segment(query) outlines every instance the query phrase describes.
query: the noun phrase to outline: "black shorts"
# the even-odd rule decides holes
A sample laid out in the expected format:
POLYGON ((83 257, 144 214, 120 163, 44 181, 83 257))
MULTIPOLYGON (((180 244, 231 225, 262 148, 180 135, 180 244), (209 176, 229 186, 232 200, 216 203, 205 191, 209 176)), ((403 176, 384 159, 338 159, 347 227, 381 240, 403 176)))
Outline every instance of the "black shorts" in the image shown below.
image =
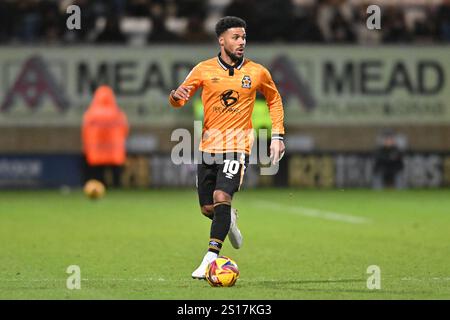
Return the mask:
POLYGON ((232 197, 235 192, 239 191, 241 185, 243 180, 243 177, 249 161, 248 155, 240 153, 229 153, 223 156, 217 157, 213 154, 206 154, 202 153, 203 160, 205 155, 211 158, 217 158, 213 163, 202 160, 197 166, 197 184, 200 206, 211 205, 214 203, 213 198, 213 194, 215 190, 220 190, 225 192, 232 197))

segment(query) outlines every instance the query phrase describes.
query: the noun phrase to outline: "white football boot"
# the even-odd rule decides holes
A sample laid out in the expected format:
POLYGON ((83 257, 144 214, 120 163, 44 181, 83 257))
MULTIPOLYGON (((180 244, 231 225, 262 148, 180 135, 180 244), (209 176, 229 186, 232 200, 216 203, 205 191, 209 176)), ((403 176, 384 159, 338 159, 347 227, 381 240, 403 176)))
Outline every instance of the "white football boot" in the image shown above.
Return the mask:
POLYGON ((229 240, 233 247, 233 248, 238 249, 242 247, 243 239, 243 237, 237 225, 238 214, 236 209, 232 208, 231 209, 231 220, 230 229, 228 235, 229 240))
POLYGON ((205 279, 205 276, 206 270, 209 264, 217 258, 218 256, 216 253, 208 251, 204 257, 200 265, 192 274, 192 278, 197 279, 205 279))

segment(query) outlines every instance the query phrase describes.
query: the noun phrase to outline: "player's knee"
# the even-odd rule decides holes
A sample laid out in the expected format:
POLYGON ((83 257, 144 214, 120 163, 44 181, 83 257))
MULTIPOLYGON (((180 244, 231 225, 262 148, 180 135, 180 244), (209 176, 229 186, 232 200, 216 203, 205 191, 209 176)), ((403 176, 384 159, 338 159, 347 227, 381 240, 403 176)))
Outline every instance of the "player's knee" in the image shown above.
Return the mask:
POLYGON ((227 193, 223 191, 219 190, 215 190, 213 195, 214 203, 226 203, 231 204, 231 196, 227 193))
POLYGON ((202 206, 201 207, 201 213, 207 217, 211 218, 212 217, 214 213, 214 209, 213 205, 204 205, 202 206))

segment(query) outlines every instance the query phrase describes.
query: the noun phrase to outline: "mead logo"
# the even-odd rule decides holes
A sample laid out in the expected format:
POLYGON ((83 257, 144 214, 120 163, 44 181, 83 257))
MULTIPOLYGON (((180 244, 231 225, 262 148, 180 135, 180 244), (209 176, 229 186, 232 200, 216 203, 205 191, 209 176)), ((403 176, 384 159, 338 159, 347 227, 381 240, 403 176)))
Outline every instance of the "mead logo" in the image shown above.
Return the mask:
POLYGON ((310 63, 303 63, 307 71, 305 75, 299 73, 295 64, 285 55, 282 55, 275 58, 271 64, 270 69, 278 89, 284 100, 288 100, 292 98, 295 98, 299 100, 306 111, 310 111, 316 107, 317 103, 316 99, 314 96, 311 86, 306 79, 312 79, 313 65, 310 63))
POLYGON ((45 97, 49 97, 53 102, 58 111, 64 112, 69 106, 69 101, 62 89, 51 73, 48 66, 42 58, 38 56, 33 56, 24 62, 22 67, 18 74, 18 75, 13 84, 6 93, 3 101, 0 107, 0 112, 8 112, 19 100, 20 97, 28 108, 34 111, 42 105, 43 99, 45 97))

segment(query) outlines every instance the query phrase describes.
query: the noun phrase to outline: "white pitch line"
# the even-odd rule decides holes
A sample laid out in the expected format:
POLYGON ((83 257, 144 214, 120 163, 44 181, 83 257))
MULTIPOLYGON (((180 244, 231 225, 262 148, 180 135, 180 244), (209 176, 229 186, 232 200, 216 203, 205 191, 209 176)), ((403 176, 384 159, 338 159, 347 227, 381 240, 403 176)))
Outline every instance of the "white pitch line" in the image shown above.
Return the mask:
POLYGON ((362 224, 372 222, 369 219, 362 217, 346 214, 329 211, 326 211, 312 208, 308 208, 300 206, 291 206, 262 200, 256 202, 257 205, 262 208, 268 208, 282 212, 322 219, 331 220, 350 223, 355 224, 362 224))
POLYGON ((440 281, 450 281, 450 277, 442 277, 424 278, 416 278, 407 277, 400 279, 403 281, 414 281, 423 282, 440 281))

